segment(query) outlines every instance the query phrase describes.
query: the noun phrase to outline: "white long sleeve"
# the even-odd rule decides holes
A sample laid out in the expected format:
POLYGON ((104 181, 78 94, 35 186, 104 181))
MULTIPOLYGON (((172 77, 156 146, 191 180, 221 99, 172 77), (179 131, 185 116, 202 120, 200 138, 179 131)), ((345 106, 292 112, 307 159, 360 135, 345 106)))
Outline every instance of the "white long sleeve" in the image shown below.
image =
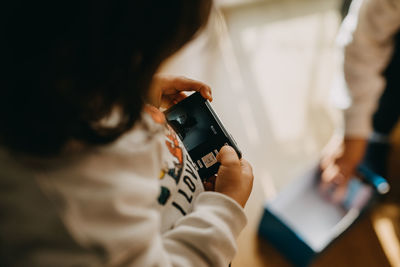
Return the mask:
MULTIPOLYGON (((372 114, 376 110, 377 106, 378 100, 386 84, 383 76, 383 72, 389 63, 394 47, 394 37, 400 28, 400 0, 364 0, 359 11, 358 18, 358 22, 354 31, 351 35, 352 28, 343 27, 342 31, 349 31, 351 37, 345 48, 344 55, 344 73, 347 87, 353 102, 345 112, 345 133, 347 136, 360 137, 367 137, 371 131, 372 114)), ((355 17, 358 15, 349 13, 349 16, 355 17)))
MULTIPOLYGON (((157 201, 160 196, 160 182, 164 181, 168 182, 167 178, 159 179, 162 166, 160 158, 165 145, 165 138, 156 130, 151 139, 149 134, 149 124, 141 129, 136 128, 111 147, 92 151, 78 159, 70 160, 71 165, 42 173, 37 176, 41 186, 50 197, 63 203, 59 208, 63 220, 67 228, 78 243, 87 248, 97 248, 105 252, 106 265, 113 266, 220 266, 227 267, 236 252, 236 238, 246 223, 246 218, 242 208, 233 200, 221 194, 213 192, 197 192, 193 198, 187 189, 188 174, 182 173, 182 179, 170 190, 171 196, 162 208, 157 201), (167 228, 163 231, 164 218, 174 216, 167 221, 167 228), (184 206, 182 199, 189 199, 190 208, 184 206), (178 216, 179 211, 188 214, 178 216), (172 205, 181 205, 178 210, 172 205), (185 194, 177 194, 185 190, 185 194)), ((196 173, 189 185, 196 186, 194 179, 200 181, 196 173)), ((190 162, 186 162, 181 168, 190 168, 190 162)))

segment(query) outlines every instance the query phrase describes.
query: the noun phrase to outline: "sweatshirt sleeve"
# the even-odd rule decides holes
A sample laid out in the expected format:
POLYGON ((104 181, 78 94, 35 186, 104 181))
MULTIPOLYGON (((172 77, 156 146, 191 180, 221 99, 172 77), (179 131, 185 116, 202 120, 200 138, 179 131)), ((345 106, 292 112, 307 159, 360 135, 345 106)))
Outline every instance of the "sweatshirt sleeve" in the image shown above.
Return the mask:
POLYGON ((102 258, 106 266, 180 266, 184 267, 219 266, 227 267, 236 253, 236 238, 246 223, 246 219, 243 209, 233 200, 221 194, 213 192, 203 192, 197 198, 192 212, 177 221, 174 228, 162 234, 160 230, 160 214, 155 204, 159 193, 159 188, 157 180, 151 182, 147 179, 142 178, 130 179, 127 174, 121 173, 113 178, 116 188, 101 182, 87 188, 83 186, 68 193, 62 214, 62 218, 74 239, 83 247, 103 252, 102 258))
POLYGON ((233 200, 225 195, 214 192, 205 192, 200 194, 194 206, 194 212, 189 215, 182 218, 178 221, 174 229, 165 233, 163 237, 163 243, 166 250, 170 253, 172 266, 228 266, 236 252, 236 238, 246 223, 246 218, 241 207, 233 200))
POLYGON ((370 134, 372 127, 371 122, 373 113, 376 109, 379 98, 385 86, 385 80, 383 76, 383 72, 387 66, 393 52, 394 44, 394 36, 398 31, 400 27, 400 0, 365 0, 362 4, 358 16, 358 21, 349 43, 345 46, 344 57, 344 74, 346 85, 352 99, 352 103, 349 108, 345 111, 345 132, 347 136, 360 137, 366 138, 370 134))

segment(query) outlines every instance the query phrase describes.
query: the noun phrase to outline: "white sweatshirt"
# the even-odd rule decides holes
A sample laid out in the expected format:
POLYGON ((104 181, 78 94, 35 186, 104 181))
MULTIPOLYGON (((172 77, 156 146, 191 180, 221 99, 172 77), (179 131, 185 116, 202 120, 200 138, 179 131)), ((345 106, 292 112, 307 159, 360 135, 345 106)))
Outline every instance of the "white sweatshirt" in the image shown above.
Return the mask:
POLYGON ((394 44, 394 38, 400 29, 400 0, 354 0, 348 16, 343 23, 340 35, 345 40, 344 69, 345 83, 352 99, 352 103, 349 108, 345 111, 345 132, 347 136, 367 138, 372 129, 372 116, 377 107, 378 101, 386 85, 385 79, 383 73, 390 61, 393 52, 394 44))
MULTIPOLYGON (((214 192, 204 192, 203 186, 190 158, 173 131, 165 126, 161 117, 154 110, 143 115, 143 119, 129 132, 124 135, 115 143, 106 147, 95 148, 76 156, 65 156, 47 161, 29 162, 35 169, 12 161, 11 157, 4 152, 0 154, 0 181, 13 183, 22 180, 14 177, 22 177, 36 180, 43 191, 56 206, 61 219, 72 239, 80 246, 93 252, 84 266, 185 266, 220 266, 227 267, 236 252, 236 238, 246 223, 246 218, 242 208, 233 200, 225 195, 214 192)), ((54 250, 50 245, 43 249, 30 251, 24 254, 31 266, 62 266, 79 265, 79 254, 69 251, 63 251, 63 247, 54 250)), ((29 199, 28 195, 20 195, 16 192, 9 192, 7 200, 13 197, 20 200, 12 207, 15 208, 47 209, 43 207, 36 207, 34 198, 29 199)), ((11 234, 9 244, 29 242, 35 242, 39 233, 38 226, 25 231, 23 239, 11 234)), ((12 186, 24 188, 21 182, 12 186)), ((47 228, 47 220, 43 220, 43 227, 47 228)), ((35 218, 47 210, 41 210, 35 218)), ((16 227, 16 231, 23 229, 16 227)))

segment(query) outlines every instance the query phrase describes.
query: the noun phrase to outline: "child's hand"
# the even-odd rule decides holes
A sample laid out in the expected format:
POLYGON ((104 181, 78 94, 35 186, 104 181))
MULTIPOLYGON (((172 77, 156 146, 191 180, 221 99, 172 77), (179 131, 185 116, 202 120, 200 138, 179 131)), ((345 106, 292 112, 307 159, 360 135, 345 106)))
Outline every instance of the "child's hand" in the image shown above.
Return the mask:
POLYGON ((182 100, 187 97, 182 91, 196 91, 200 92, 202 96, 212 102, 211 88, 207 85, 201 82, 190 79, 183 77, 174 76, 168 75, 164 75, 158 74, 153 77, 152 85, 150 87, 148 103, 158 108, 168 108, 182 100))
POLYGON ((217 160, 221 163, 215 183, 215 191, 226 195, 232 198, 236 201, 243 207, 244 207, 247 201, 252 190, 253 180, 253 174, 251 165, 244 159, 239 159, 236 152, 232 147, 228 146, 223 146, 217 156, 217 160))

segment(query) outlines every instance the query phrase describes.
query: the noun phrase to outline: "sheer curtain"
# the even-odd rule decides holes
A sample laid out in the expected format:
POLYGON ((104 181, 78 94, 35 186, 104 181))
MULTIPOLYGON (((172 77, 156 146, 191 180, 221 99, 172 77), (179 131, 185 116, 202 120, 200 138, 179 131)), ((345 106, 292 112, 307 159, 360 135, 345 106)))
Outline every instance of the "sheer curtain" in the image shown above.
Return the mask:
POLYGON ((333 79, 337 70, 335 39, 340 21, 340 0, 288 0, 284 1, 272 0, 219 0, 213 11, 207 28, 194 40, 172 58, 161 68, 161 72, 186 76, 204 81, 212 87, 214 100, 212 104, 222 121, 237 141, 245 156, 253 165, 255 177, 255 184, 252 195, 246 207, 249 218, 249 224, 239 239, 239 254, 233 264, 237 266, 262 266, 256 247, 256 236, 258 221, 264 200, 274 196, 301 171, 317 160, 341 123, 340 114, 331 107, 329 97, 333 79))

